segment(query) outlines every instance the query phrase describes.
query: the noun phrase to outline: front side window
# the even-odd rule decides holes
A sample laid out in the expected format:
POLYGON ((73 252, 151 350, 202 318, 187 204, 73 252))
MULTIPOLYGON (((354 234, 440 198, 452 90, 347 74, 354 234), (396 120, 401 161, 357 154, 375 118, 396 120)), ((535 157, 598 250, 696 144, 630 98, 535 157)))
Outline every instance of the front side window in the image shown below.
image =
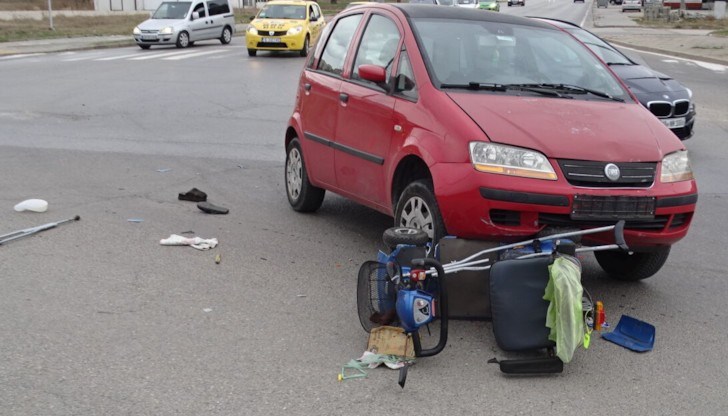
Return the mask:
POLYGON ((383 67, 387 70, 387 82, 389 81, 391 66, 397 53, 397 49, 400 39, 400 35, 397 26, 389 19, 383 16, 374 14, 371 18, 365 30, 356 56, 352 78, 356 79, 360 79, 358 73, 358 66, 365 64, 375 65, 383 67))
POLYGON ((323 71, 332 73, 338 75, 342 75, 347 52, 351 41, 362 17, 360 13, 339 19, 326 43, 318 65, 318 69, 323 71))
POLYGON ((467 86, 475 84, 496 84, 519 92, 518 85, 533 92, 556 97, 564 95, 553 91, 544 93, 542 89, 534 91, 533 86, 561 86, 582 87, 580 93, 573 89, 566 93, 571 98, 598 99, 596 95, 582 91, 586 89, 606 94, 621 100, 629 99, 629 95, 601 61, 591 54, 587 48, 565 32, 536 27, 472 20, 440 19, 414 19, 418 44, 425 58, 430 76, 435 84, 441 86, 467 86))
POLYGON ((403 50, 400 55, 395 87, 395 94, 400 95, 415 100, 418 98, 417 88, 414 75, 408 54, 403 50))
POLYGON ((200 18, 206 17, 205 8, 204 3, 200 3, 196 5, 193 11, 198 13, 200 18))

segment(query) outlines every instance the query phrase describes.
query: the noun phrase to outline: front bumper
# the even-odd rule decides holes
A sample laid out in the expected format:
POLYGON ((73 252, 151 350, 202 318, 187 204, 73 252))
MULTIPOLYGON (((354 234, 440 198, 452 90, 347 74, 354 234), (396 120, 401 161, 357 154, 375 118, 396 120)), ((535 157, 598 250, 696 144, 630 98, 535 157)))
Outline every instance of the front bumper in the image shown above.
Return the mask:
POLYGON ((306 35, 305 31, 295 35, 284 35, 262 36, 260 31, 258 35, 254 35, 249 32, 246 32, 246 43, 247 49, 256 50, 288 50, 295 51, 303 49, 306 35))
POLYGON ((177 32, 174 32, 170 34, 158 34, 160 33, 148 34, 144 33, 137 35, 138 34, 133 35, 135 42, 140 45, 171 45, 176 43, 177 39, 177 32))
MULTIPOLYGON (((558 229, 582 229, 614 224, 626 215, 634 217, 626 220, 625 238, 631 249, 646 249, 674 244, 686 235, 695 210, 698 192, 695 180, 667 184, 659 183, 659 174, 652 186, 647 188, 601 188, 579 187, 569 184, 560 173, 558 181, 537 180, 477 172, 470 163, 436 164, 432 169, 436 196, 448 233, 459 237, 500 241, 520 241, 551 228, 558 229), (580 215, 574 202, 577 195, 587 199, 606 200, 653 201, 650 210, 637 218, 636 212, 622 211, 610 212, 611 218, 599 215, 592 217, 580 215)), ((587 245, 612 243, 613 236, 608 233, 585 236, 582 242, 587 245)))

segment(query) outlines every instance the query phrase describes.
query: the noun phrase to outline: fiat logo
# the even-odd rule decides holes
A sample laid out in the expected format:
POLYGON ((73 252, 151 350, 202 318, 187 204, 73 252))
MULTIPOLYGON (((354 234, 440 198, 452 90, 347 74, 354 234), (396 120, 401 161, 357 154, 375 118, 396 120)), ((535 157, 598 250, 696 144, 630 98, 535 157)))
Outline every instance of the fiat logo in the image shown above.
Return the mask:
POLYGON ((617 181, 620 177, 620 173, 621 173, 619 168, 616 164, 610 163, 605 166, 604 171, 605 175, 609 180, 613 181, 617 181))
POLYGON ((273 36, 275 32, 273 31, 269 31, 269 35, 272 36, 273 36))

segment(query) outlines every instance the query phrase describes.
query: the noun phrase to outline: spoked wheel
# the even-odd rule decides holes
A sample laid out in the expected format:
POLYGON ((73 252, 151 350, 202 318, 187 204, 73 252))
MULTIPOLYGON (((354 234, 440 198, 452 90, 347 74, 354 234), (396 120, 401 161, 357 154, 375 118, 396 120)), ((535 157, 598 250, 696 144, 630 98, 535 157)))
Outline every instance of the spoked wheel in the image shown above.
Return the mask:
POLYGON ((317 210, 322 205, 325 194, 325 190, 314 186, 310 183, 307 174, 304 159, 298 139, 293 139, 288 146, 286 160, 285 177, 286 189, 289 202, 293 209, 300 212, 312 212, 317 210))
POLYGON ((176 43, 177 48, 185 48, 189 46, 190 44, 189 34, 184 31, 179 33, 176 43))
POLYGON ((220 42, 223 44, 228 44, 231 42, 232 38, 232 31, 229 27, 225 27, 220 38, 220 42))
POLYGON ((432 182, 428 180, 419 180, 413 182, 407 186, 400 197, 396 207, 395 216, 395 226, 420 229, 426 232, 430 241, 436 244, 440 239, 446 235, 446 230, 434 194, 432 182))

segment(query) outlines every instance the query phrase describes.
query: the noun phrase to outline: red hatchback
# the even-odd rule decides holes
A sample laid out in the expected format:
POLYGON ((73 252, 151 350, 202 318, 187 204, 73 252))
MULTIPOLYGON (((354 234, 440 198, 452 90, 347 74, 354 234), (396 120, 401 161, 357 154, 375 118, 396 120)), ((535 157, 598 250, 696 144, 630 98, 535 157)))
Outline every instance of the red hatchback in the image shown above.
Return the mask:
MULTIPOLYGON (((327 26, 301 74, 294 111, 286 132, 286 186, 289 202, 296 211, 314 211, 322 205, 326 189, 394 217, 396 225, 423 228, 435 242, 444 235, 509 242, 544 233, 599 226, 626 219, 625 237, 634 253, 595 252, 598 262, 610 275, 623 280, 639 280, 655 274, 666 261, 671 245, 686 236, 697 202, 697 188, 685 147, 677 137, 637 101, 618 78, 588 49, 566 33, 540 21, 501 14, 434 6, 375 3, 340 12, 327 26)), ((582 244, 610 243, 610 235, 596 234, 582 244)))

